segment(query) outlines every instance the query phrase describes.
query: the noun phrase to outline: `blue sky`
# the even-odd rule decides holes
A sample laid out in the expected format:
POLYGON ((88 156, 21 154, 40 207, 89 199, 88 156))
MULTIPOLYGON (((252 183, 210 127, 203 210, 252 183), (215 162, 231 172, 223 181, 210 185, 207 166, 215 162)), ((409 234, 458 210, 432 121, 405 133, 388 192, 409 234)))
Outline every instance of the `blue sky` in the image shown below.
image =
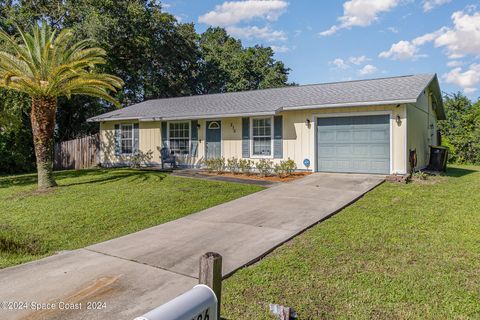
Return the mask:
POLYGON ((444 92, 463 91, 472 98, 480 96, 480 2, 471 0, 335 0, 243 0, 239 1, 201 0, 170 0, 163 3, 165 10, 173 14, 183 22, 194 22, 198 31, 202 32, 210 26, 220 26, 247 45, 260 44, 274 48, 276 56, 291 68, 290 81, 303 84, 436 72, 439 77, 444 92))

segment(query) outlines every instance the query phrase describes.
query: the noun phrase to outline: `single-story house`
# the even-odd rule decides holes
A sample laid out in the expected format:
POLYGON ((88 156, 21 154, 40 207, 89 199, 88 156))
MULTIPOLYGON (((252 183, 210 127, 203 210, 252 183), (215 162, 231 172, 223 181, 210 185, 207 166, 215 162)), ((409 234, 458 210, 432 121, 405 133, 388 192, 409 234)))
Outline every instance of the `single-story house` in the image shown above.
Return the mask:
POLYGON ((409 170, 409 154, 412 149, 416 150, 419 168, 426 167, 429 157, 429 146, 439 144, 437 120, 446 119, 437 74, 421 74, 386 78, 296 86, 271 89, 150 100, 94 117, 88 120, 100 123, 101 141, 101 163, 105 166, 127 165, 130 156, 138 151, 153 152, 153 158, 144 165, 160 165, 160 149, 166 146, 176 155, 181 166, 199 166, 204 159, 220 157, 228 158, 269 159, 275 162, 293 158, 299 170, 313 171, 390 174, 406 174, 409 170))

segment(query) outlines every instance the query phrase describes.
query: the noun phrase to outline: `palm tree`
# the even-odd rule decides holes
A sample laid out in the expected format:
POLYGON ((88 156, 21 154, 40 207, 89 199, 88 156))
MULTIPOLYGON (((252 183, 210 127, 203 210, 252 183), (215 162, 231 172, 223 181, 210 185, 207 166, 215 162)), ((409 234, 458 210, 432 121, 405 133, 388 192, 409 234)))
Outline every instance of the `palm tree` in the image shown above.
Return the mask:
POLYGON ((115 92, 123 86, 123 82, 120 78, 107 74, 98 72, 95 67, 105 63, 105 50, 93 46, 93 41, 89 39, 76 42, 72 31, 68 29, 58 32, 49 27, 46 23, 34 26, 31 34, 25 33, 18 27, 19 37, 12 37, 0 28, 0 39, 4 45, 0 52, 0 87, 15 90, 26 94, 31 97, 32 104, 30 114, 37 166, 38 185, 40 189, 56 186, 53 174, 53 138, 56 121, 57 97, 64 96, 69 97, 80 94, 101 98, 118 106, 118 102, 107 92, 115 92))

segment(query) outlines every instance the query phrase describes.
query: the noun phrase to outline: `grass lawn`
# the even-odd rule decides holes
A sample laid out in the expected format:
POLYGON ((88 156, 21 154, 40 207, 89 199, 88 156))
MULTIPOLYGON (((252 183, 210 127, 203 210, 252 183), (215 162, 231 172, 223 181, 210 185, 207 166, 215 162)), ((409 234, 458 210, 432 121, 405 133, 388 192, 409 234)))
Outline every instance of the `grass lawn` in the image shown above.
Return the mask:
POLYGON ((269 302, 294 307, 301 319, 480 319, 480 167, 463 167, 450 168, 447 177, 432 178, 428 181, 408 184, 385 183, 340 213, 316 226, 275 251, 257 264, 240 271, 224 282, 223 307, 222 316, 228 319, 275 319, 267 313, 269 302))
POLYGON ((238 198, 263 189, 256 186, 182 178, 163 173, 126 169, 66 171, 55 173, 59 187, 43 193, 36 192, 36 174, 0 177, 0 268, 32 260, 52 254, 58 251, 78 248, 127 234, 176 219, 215 205, 238 198))

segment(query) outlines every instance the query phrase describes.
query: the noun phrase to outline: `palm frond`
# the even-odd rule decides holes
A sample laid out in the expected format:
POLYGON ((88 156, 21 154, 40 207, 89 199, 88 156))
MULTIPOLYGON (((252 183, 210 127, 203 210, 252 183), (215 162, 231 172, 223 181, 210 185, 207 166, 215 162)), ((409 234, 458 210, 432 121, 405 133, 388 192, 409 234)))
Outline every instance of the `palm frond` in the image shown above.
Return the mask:
POLYGON ((41 26, 35 26, 30 33, 26 33, 17 27, 19 38, 12 37, 0 28, 0 40, 9 44, 0 53, 0 87, 3 87, 23 92, 33 97, 54 97, 65 96, 69 97, 74 94, 84 94, 104 99, 117 105, 119 103, 107 92, 115 92, 123 86, 123 81, 119 78, 112 75, 97 72, 97 66, 105 64, 106 51, 93 45, 93 41, 89 39, 74 42, 74 35, 72 30, 66 29, 59 32, 51 28, 44 22, 41 26))

